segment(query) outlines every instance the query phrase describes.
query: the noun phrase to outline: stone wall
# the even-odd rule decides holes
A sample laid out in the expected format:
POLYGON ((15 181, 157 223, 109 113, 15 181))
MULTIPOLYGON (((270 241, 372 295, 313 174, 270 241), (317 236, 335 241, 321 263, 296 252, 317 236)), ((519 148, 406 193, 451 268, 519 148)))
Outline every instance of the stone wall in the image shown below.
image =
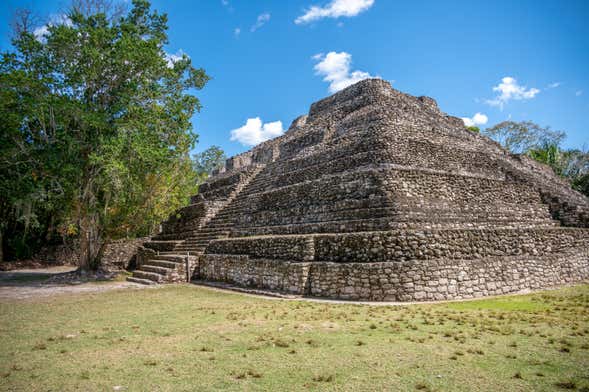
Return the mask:
POLYGON ((406 261, 410 260, 453 259, 475 259, 492 256, 533 256, 560 253, 573 249, 589 249, 589 230, 558 228, 545 228, 541 229, 449 229, 427 230, 393 230, 387 231, 332 234, 318 234, 306 236, 268 236, 227 239, 212 241, 206 250, 207 254, 223 254, 246 255, 252 258, 266 258, 288 260, 292 262, 309 260, 346 263, 406 261))
POLYGON ((295 294, 306 294, 305 288, 311 263, 305 262, 299 262, 293 263, 282 260, 262 259, 252 259, 244 255, 207 255, 200 258, 197 278, 206 280, 226 282, 246 287, 257 288, 295 294))
POLYGON ((72 241, 71 243, 65 244, 55 244, 43 246, 32 258, 37 261, 47 264, 66 265, 78 265, 78 254, 79 250, 77 241, 72 241))
POLYGON ((421 261, 363 263, 307 262, 287 262, 283 260, 253 259, 243 255, 204 255, 200 259, 199 279, 226 282, 244 287, 259 288, 286 293, 310 296, 351 300, 394 301, 429 301, 480 297, 490 295, 497 295, 589 281, 589 251, 580 254, 575 252, 541 256, 502 256, 474 259, 436 259, 421 261))
POLYGON ((148 239, 144 236, 143 238, 129 239, 124 239, 111 241, 105 245, 103 252, 103 264, 111 266, 120 269, 128 269, 135 262, 134 258, 137 252, 138 247, 148 239))
MULTIPOLYGON (((102 264, 103 268, 115 270, 120 269, 126 269, 133 266, 138 249, 144 242, 148 240, 148 236, 143 238, 114 240, 107 243, 104 247, 103 251, 102 264)), ((33 258, 45 263, 55 263, 61 265, 77 265, 78 261, 79 245, 77 241, 70 244, 63 244, 44 247, 33 258)))

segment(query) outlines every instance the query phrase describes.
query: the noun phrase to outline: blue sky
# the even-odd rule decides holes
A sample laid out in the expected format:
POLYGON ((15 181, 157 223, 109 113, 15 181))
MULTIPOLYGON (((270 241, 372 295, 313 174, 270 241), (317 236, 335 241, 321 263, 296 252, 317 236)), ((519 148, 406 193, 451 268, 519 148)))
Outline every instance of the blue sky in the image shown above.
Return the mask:
MULTIPOLYGON (((166 49, 170 54, 184 52, 191 57, 195 65, 204 67, 213 79, 198 95, 203 105, 202 112, 193 119, 200 140, 194 151, 201 151, 213 144, 219 145, 230 155, 250 149, 247 145, 280 133, 296 117, 307 112, 311 103, 354 81, 370 75, 391 81, 395 88, 414 95, 426 95, 435 98, 442 110, 455 116, 473 118, 484 128, 506 119, 529 120, 567 132, 566 147, 589 146, 589 1, 560 0, 556 1, 475 1, 313 0, 215 0, 169 1, 153 0, 153 8, 168 13, 170 43, 166 49)), ((9 21, 15 7, 28 7, 43 16, 60 13, 68 1, 4 0, 0 6, 0 43, 3 50, 9 47, 9 21)))

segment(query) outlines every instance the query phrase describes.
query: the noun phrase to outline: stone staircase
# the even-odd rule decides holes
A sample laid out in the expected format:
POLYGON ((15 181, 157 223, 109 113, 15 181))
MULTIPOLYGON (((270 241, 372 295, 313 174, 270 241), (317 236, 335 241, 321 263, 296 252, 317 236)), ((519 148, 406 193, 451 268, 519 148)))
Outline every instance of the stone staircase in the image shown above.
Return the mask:
POLYGON ((128 281, 137 283, 150 285, 160 283, 175 283, 184 282, 187 280, 186 269, 186 255, 176 254, 156 254, 149 259, 146 264, 141 265, 138 269, 134 271, 132 276, 127 278, 128 281))
POLYGON ((145 244, 149 255, 146 262, 139 266, 127 280, 132 282, 144 284, 173 283, 185 282, 190 279, 186 270, 186 265, 196 265, 199 256, 203 254, 208 244, 215 239, 227 238, 234 224, 232 218, 235 211, 239 209, 235 202, 240 194, 249 192, 249 185, 263 169, 266 165, 260 164, 244 179, 234 189, 223 201, 215 204, 202 218, 196 230, 188 237, 183 240, 159 240, 155 239, 145 244), (162 250, 153 250, 153 248, 162 250))

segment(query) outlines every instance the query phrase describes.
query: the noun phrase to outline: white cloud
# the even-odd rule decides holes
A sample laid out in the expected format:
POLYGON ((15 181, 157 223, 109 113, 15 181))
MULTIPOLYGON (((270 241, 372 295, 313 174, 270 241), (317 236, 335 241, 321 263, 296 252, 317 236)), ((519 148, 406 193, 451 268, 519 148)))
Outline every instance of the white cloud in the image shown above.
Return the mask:
POLYGON ((488 121, 488 117, 484 114, 477 112, 473 117, 469 118, 467 118, 463 117, 462 119, 466 127, 474 126, 483 125, 487 123, 488 121))
POLYGON ((164 57, 166 64, 168 68, 173 68, 175 63, 180 60, 182 59, 185 54, 181 49, 174 54, 169 53, 165 52, 164 57))
POLYGON ((556 88, 560 86, 561 86, 562 83, 560 82, 555 82, 550 84, 546 87, 549 89, 556 88))
POLYGON ((583 93, 583 91, 581 90, 579 90, 575 92, 575 96, 581 96, 583 93))
POLYGON ((374 0, 333 0, 326 5, 322 7, 321 6, 313 5, 302 15, 295 19, 295 23, 298 24, 310 23, 310 22, 325 18, 353 17, 369 9, 374 4, 374 0))
POLYGON ((357 70, 350 73, 352 57, 349 53, 343 52, 330 52, 325 55, 323 53, 317 54, 312 57, 314 60, 319 61, 314 67, 316 74, 323 76, 323 80, 330 83, 328 90, 332 93, 336 92, 357 82, 372 77, 369 73, 357 70))
POLYGON ((251 32, 254 32, 265 24, 269 21, 271 17, 270 13, 261 13, 257 18, 256 23, 250 28, 251 32))
POLYGON ((486 103, 492 106, 497 106, 502 110, 505 104, 512 100, 525 100, 534 98, 540 91, 538 88, 532 88, 528 89, 524 86, 519 85, 516 79, 512 77, 504 77, 499 85, 493 87, 493 91, 500 93, 492 100, 486 100, 486 103))
POLYGON ((49 31, 47 25, 44 25, 34 29, 33 33, 37 41, 42 42, 45 40, 45 35, 47 35, 49 31))
POLYGON ((33 30, 33 33, 37 41, 41 42, 45 42, 46 40, 45 36, 49 33, 49 27, 57 26, 59 25, 72 26, 72 21, 67 15, 63 14, 54 14, 49 17, 49 22, 33 30))
POLYGON ((231 141, 237 141, 247 146, 253 146, 265 141, 281 135, 284 133, 281 121, 277 121, 263 124, 261 118, 257 117, 247 119, 246 124, 241 127, 231 131, 231 141))
POLYGON ((239 28, 235 28, 234 31, 234 36, 237 37, 240 35, 241 31, 241 29, 239 28))

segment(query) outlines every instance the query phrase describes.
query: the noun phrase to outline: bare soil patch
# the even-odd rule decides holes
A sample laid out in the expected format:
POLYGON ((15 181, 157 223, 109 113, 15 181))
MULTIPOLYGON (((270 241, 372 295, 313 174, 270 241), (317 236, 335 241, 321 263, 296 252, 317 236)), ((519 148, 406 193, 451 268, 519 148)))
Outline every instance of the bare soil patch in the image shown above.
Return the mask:
POLYGON ((111 275, 109 279, 98 280, 76 277, 73 273, 77 268, 73 266, 54 266, 50 267, 29 269, 23 269, 8 271, 0 271, 0 300, 18 300, 31 298, 44 297, 61 294, 68 294, 91 293, 127 288, 141 289, 148 287, 130 282, 124 281, 124 276, 111 275))

